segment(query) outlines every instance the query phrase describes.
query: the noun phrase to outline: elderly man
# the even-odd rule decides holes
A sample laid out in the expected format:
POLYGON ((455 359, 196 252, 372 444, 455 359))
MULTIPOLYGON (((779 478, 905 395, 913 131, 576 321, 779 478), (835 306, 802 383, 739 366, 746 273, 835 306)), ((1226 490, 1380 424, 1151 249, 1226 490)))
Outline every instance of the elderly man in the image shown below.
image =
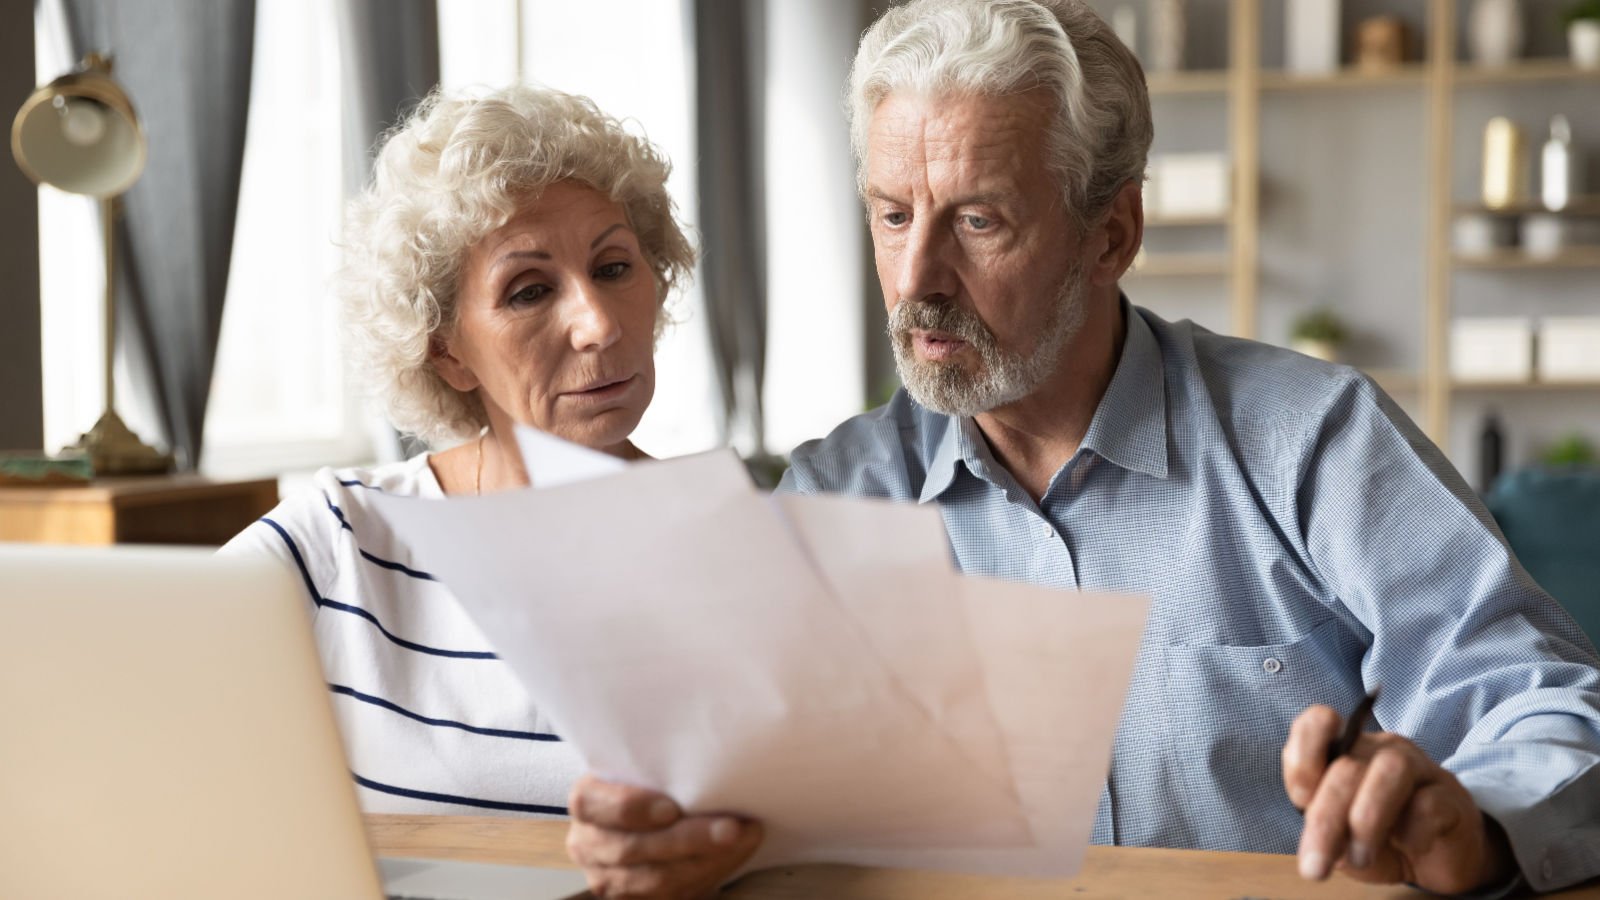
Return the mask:
MULTIPOLYGON (((1442 893, 1569 885, 1600 874, 1600 669, 1583 634, 1517 564, 1479 502, 1440 454, 1366 377, 1279 349, 1165 321, 1128 303, 1117 286, 1142 242, 1141 183, 1153 126, 1140 66, 1081 0, 922 0, 891 10, 864 35, 850 79, 854 146, 903 389, 890 403, 797 450, 783 490, 840 492, 939 504, 962 570, 1061 587, 1148 592, 1155 597, 1092 837, 1100 843, 1298 853, 1303 876, 1322 880, 1335 868, 1360 881, 1407 882, 1442 893), (1347 712, 1381 684, 1372 730, 1336 760, 1328 752, 1347 712)), ((576 791, 573 850, 607 884, 673 891, 703 887, 749 852, 736 840, 749 823, 681 817, 665 797, 589 781, 576 791)))

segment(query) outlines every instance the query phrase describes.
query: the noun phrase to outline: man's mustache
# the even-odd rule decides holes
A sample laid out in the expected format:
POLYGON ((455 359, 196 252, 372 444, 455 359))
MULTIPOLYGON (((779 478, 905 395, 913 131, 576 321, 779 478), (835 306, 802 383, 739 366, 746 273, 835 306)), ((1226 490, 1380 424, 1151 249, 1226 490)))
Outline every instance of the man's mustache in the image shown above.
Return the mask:
POLYGON ((962 339, 976 348, 988 347, 994 343, 994 336, 975 314, 952 303, 938 303, 916 300, 903 300, 895 306, 890 318, 890 329, 896 337, 907 338, 912 330, 941 331, 962 339))

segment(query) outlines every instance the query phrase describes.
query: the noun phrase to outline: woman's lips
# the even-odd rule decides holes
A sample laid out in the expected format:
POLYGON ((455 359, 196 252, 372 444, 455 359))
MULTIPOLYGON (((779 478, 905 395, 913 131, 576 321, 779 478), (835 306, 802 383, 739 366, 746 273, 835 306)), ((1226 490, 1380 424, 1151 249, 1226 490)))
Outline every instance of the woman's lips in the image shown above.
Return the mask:
POLYGON ((917 331, 912 334, 917 353, 921 358, 931 361, 948 361, 967 346, 967 342, 946 333, 917 331))
POLYGON ((564 393, 564 397, 583 402, 602 402, 619 398, 633 388, 638 381, 638 375, 632 375, 625 378, 595 382, 588 386, 577 390, 564 393))

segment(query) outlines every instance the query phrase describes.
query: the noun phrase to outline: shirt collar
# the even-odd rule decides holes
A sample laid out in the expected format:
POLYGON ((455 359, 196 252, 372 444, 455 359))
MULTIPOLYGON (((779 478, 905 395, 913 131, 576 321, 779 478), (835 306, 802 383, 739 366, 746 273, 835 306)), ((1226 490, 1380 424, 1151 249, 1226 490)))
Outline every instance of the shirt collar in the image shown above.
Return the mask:
POLYGON ((959 466, 964 464, 971 471, 978 475, 985 468, 991 455, 973 419, 966 417, 943 416, 946 426, 928 466, 918 503, 926 503, 937 498, 953 484, 959 466))
MULTIPOLYGON (((1123 296, 1119 304, 1127 332, 1118 365, 1079 449, 1089 450, 1123 468, 1164 479, 1168 476, 1166 409, 1162 353, 1147 322, 1123 296)), ((941 496, 955 480, 958 465, 965 464, 976 476, 985 477, 989 466, 994 465, 991 454, 973 419, 945 416, 946 425, 928 465, 918 503, 926 503, 941 496)))
POLYGON ((1164 479, 1168 474, 1168 438, 1164 364, 1160 348, 1150 327, 1141 314, 1123 297, 1120 303, 1126 331, 1124 345, 1118 365, 1079 449, 1088 450, 1125 469, 1164 479))

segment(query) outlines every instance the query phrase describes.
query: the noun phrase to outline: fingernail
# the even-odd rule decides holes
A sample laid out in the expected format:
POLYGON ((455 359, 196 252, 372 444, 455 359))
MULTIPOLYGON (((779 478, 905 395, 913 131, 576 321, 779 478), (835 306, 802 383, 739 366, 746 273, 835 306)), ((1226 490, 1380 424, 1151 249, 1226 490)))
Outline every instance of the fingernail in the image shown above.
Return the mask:
POLYGON ((1308 880, 1319 881, 1326 877, 1328 868, 1328 861, 1325 855, 1318 851, 1307 851, 1301 853, 1299 860, 1299 871, 1301 876, 1308 880))
POLYGON ((660 798, 653 802, 650 808, 650 818, 656 824, 668 824, 675 820, 679 814, 676 804, 668 798, 660 798))
POLYGON ((732 845, 738 841, 741 830, 741 825, 735 818, 717 818, 710 826, 710 837, 714 844, 725 846, 732 845))
POLYGON ((1363 870, 1372 864, 1372 851, 1368 845, 1360 841, 1356 841, 1351 844, 1349 851, 1349 861, 1352 867, 1363 870))

